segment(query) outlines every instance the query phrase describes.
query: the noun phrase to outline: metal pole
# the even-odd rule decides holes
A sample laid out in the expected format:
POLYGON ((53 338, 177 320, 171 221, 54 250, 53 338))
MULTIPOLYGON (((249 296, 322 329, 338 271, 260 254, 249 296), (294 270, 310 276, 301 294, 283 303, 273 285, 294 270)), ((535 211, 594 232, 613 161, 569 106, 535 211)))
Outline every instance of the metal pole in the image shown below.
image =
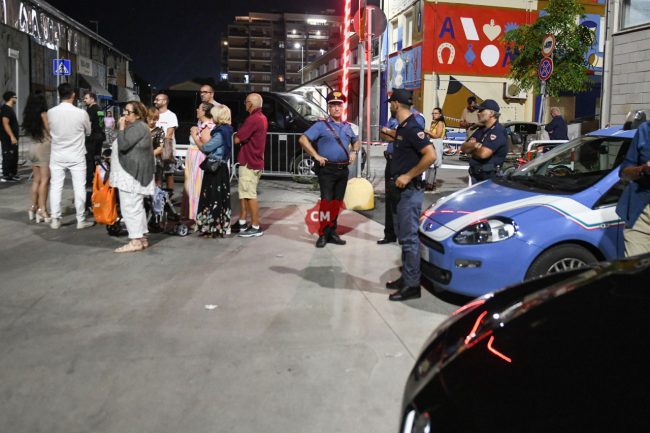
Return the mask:
POLYGON ((301 44, 301 84, 304 84, 304 46, 305 45, 301 44))
POLYGON ((538 124, 541 124, 543 119, 544 106, 546 89, 546 82, 541 80, 540 87, 541 98, 540 103, 540 107, 538 119, 538 124))
MULTIPOLYGON (((366 39, 367 73, 367 85, 366 108, 366 125, 366 153, 368 160, 370 155, 371 127, 370 123, 371 113, 370 106, 371 108, 371 101, 372 87, 371 83, 372 55, 372 46, 371 42, 372 38, 371 32, 372 14, 372 9, 366 9, 366 39)), ((361 177, 361 158, 358 158, 358 166, 359 164, 358 176, 361 177)))
MULTIPOLYGON (((362 32, 360 28, 358 32, 359 37, 358 46, 358 57, 360 66, 359 73, 359 97, 358 118, 359 138, 361 141, 361 145, 363 145, 364 107, 365 85, 365 78, 364 74, 365 68, 365 59, 364 42, 360 35, 362 32)), ((357 170, 357 177, 360 177, 361 165, 361 158, 358 158, 356 166, 357 170)), ((359 0, 359 10, 360 22, 361 20, 361 9, 366 6, 364 0, 359 0)))

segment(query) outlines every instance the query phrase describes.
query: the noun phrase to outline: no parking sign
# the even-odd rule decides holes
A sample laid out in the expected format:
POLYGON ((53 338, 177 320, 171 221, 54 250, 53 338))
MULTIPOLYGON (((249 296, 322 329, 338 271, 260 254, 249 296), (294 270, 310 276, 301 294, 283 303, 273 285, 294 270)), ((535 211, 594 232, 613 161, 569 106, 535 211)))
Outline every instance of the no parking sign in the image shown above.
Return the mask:
POLYGON ((538 76, 541 81, 547 81, 552 74, 553 70, 553 60, 549 57, 544 57, 541 61, 539 65, 538 72, 538 76))

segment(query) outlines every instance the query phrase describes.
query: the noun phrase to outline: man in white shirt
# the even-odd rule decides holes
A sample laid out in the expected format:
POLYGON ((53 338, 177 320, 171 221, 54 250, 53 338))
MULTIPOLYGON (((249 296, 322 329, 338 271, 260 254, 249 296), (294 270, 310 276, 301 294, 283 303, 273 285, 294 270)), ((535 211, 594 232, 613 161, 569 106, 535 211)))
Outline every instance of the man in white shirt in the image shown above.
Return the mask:
MULTIPOLYGON (((161 127, 165 132, 165 139, 171 139, 172 141, 175 155, 175 131, 178 126, 177 115, 168 109, 169 99, 167 94, 160 93, 155 96, 154 105, 158 110, 159 114, 159 119, 156 124, 157 127, 161 127)), ((167 189, 173 189, 174 185, 173 177, 175 164, 174 161, 163 161, 163 176, 166 180, 167 189)))
POLYGON ((93 226, 95 223, 85 220, 85 209, 86 195, 85 188, 86 180, 85 139, 91 132, 91 125, 87 112, 74 106, 76 95, 70 83, 63 83, 58 86, 58 91, 61 103, 55 107, 50 109, 47 114, 51 137, 51 150, 50 165, 51 177, 50 184, 51 228, 59 230, 61 223, 61 198, 65 177, 65 169, 70 171, 73 185, 77 224, 77 229, 83 229, 93 226))

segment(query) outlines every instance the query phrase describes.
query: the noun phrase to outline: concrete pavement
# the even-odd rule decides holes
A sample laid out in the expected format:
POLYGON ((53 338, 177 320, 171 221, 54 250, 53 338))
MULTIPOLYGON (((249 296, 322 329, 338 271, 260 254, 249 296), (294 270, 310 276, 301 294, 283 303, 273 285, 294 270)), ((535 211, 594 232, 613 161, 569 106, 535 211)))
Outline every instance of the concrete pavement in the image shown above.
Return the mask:
MULTIPOLYGON (((310 432, 397 431, 402 388, 419 350, 429 333, 456 308, 423 291, 423 298, 402 303, 388 302, 384 282, 398 275, 400 251, 397 245, 377 246, 375 241, 383 235, 383 226, 358 213, 345 211, 339 222, 348 246, 327 245, 325 249, 314 249, 315 237, 306 233, 305 214, 318 198, 315 192, 287 181, 262 179, 260 196, 264 234, 261 238, 206 239, 152 234, 150 250, 121 256, 111 251, 127 240, 109 237, 102 225, 77 232, 73 215, 66 216, 60 231, 27 222, 28 184, 0 184, 0 431, 16 433, 133 432, 310 432)), ((71 186, 66 184, 66 197, 71 198, 71 186)))

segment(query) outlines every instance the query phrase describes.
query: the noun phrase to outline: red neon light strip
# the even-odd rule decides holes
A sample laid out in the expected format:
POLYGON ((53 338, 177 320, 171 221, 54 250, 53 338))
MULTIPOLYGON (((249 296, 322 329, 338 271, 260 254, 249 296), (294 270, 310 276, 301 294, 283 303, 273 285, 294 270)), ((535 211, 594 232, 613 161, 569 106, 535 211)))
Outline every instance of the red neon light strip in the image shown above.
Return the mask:
POLYGON ((509 363, 512 363, 512 359, 506 356, 500 352, 495 349, 492 345, 495 338, 494 336, 491 336, 488 342, 487 347, 490 352, 509 363))
MULTIPOLYGON (((350 30, 351 0, 345 0, 344 36, 343 70, 342 85, 342 93, 348 98, 349 80, 349 64, 350 46, 349 42, 350 34, 350 30)), ((348 112, 348 107, 347 102, 344 104, 342 118, 345 122, 347 118, 348 112)))
POLYGON ((468 335, 466 337, 464 341, 465 345, 466 345, 470 342, 473 337, 474 339, 477 330, 482 320, 488 312, 484 311, 477 319, 472 329, 468 335))

